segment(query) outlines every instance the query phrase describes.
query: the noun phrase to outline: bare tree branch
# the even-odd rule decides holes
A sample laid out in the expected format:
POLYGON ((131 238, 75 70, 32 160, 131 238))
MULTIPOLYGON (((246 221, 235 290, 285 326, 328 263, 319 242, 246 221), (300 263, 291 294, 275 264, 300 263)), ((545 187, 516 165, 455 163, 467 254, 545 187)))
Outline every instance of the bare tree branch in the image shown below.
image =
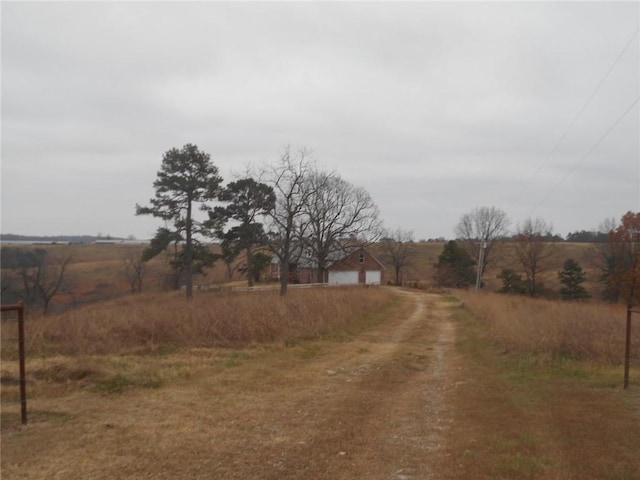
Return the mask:
POLYGON ((535 219, 527 219, 523 224, 518 227, 518 231, 516 236, 515 255, 525 274, 527 282, 527 290, 530 296, 534 296, 538 295, 542 289, 539 280, 539 275, 550 268, 553 260, 556 254, 556 248, 549 240, 552 235, 552 229, 543 219, 537 218, 535 219))
POLYGON ((288 286, 290 265, 296 261, 301 254, 301 239, 307 230, 307 225, 303 217, 303 209, 313 192, 307 185, 308 177, 314 168, 314 161, 310 150, 302 146, 296 153, 292 153, 290 146, 286 146, 277 163, 267 168, 261 178, 273 187, 276 197, 275 207, 269 216, 267 228, 267 240, 269 248, 279 261, 280 275, 280 295, 286 295, 288 286))
POLYGON ((139 293, 142 291, 143 281, 147 271, 146 267, 147 265, 145 261, 144 261, 140 252, 129 251, 125 256, 123 260, 124 266, 124 270, 123 272, 126 279, 130 286, 130 290, 131 294, 139 293))
POLYGON ((395 274, 395 284, 399 286, 402 282, 402 273, 405 268, 410 265, 414 251, 413 244, 413 232, 399 228, 394 230, 388 230, 385 232, 381 242, 382 249, 385 260, 393 266, 395 274))
POLYGON ((495 207, 479 207, 474 209, 469 213, 463 215, 455 229, 456 237, 462 241, 465 248, 474 261, 480 260, 478 267, 479 280, 481 284, 483 274, 493 261, 492 251, 495 244, 500 238, 506 236, 509 223, 508 217, 505 212, 495 207), (485 250, 481 254, 481 249, 485 250))
POLYGON ((306 185, 312 192, 306 205, 304 211, 309 227, 306 240, 306 244, 310 249, 317 263, 318 271, 318 282, 324 282, 324 274, 332 255, 342 250, 346 243, 366 243, 378 238, 382 230, 379 218, 379 210, 365 189, 354 186, 340 177, 337 173, 332 172, 314 171, 306 185))

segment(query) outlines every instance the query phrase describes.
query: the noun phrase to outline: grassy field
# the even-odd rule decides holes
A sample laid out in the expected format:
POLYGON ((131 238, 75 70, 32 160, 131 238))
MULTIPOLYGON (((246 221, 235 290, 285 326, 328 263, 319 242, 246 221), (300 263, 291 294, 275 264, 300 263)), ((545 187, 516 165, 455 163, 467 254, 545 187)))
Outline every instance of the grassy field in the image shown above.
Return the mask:
MULTIPOLYGON (((59 311, 74 305, 82 305, 120 297, 128 295, 130 287, 124 274, 124 261, 127 256, 140 254, 145 246, 120 244, 93 244, 81 245, 20 246, 25 249, 36 248, 46 248, 52 256, 63 257, 71 256, 72 260, 67 274, 68 289, 54 298, 52 310, 59 311)), ((573 258, 579 262, 587 274, 587 280, 584 285, 595 298, 599 298, 601 287, 597 281, 599 275, 598 262, 598 255, 593 245, 577 243, 562 243, 556 245, 557 253, 550 268, 540 276, 546 288, 557 291, 560 287, 557 275, 566 259, 573 258)), ((403 280, 408 283, 417 282, 426 287, 433 287, 436 263, 445 244, 432 242, 413 243, 413 250, 410 264, 403 273, 403 280)), ((485 274, 486 291, 494 291, 501 287, 501 281, 496 277, 504 267, 519 270, 513 256, 511 244, 496 245, 494 260, 485 274)), ((143 292, 150 293, 165 291, 164 276, 168 273, 168 268, 163 258, 159 257, 149 262, 143 285, 143 292)), ((228 278, 226 266, 219 260, 206 275, 194 277, 194 285, 231 284, 240 285, 246 280, 236 271, 232 278, 228 278)), ((385 281, 394 281, 393 267, 385 258, 379 247, 374 245, 370 248, 387 264, 385 281)), ((19 279, 14 279, 17 285, 19 288, 19 279)))
MULTIPOLYGON (((555 358, 590 361, 618 365, 623 362, 626 321, 626 306, 599 303, 565 302, 497 294, 477 294, 469 292, 460 292, 456 294, 464 300, 465 304, 487 328, 496 343, 502 345, 505 351, 541 355, 549 355, 555 358)), ((640 335, 635 334, 632 338, 633 359, 640 361, 640 335)), ((638 313, 633 317, 640 317, 638 313)))
MULTIPOLYGON (((30 426, 20 427, 16 326, 12 315, 3 315, 0 334, 2 478, 112 478, 126 471, 126 478, 277 478, 344 478, 411 478, 416 471, 443 479, 640 479, 640 336, 635 328, 632 340, 631 388, 621 389, 625 307, 597 302, 573 303, 488 293, 500 285, 495 277, 501 268, 514 268, 510 245, 502 245, 486 277, 487 289, 480 294, 460 291, 438 294, 382 288, 292 290, 284 300, 275 292, 196 291, 194 300, 186 303, 183 293, 163 291, 162 276, 167 269, 161 258, 151 262, 143 293, 132 296, 123 274, 125 256, 143 247, 127 245, 46 246, 54 254, 71 254, 72 293, 58 297, 58 308, 45 318, 30 310, 27 315, 27 387, 30 411, 30 426), (442 333, 447 331, 456 349, 443 350, 442 333), (345 383, 328 391, 327 379, 347 377, 345 383), (343 452, 351 463, 335 463, 343 452)), ((560 244, 554 267, 543 276, 546 287, 558 289, 557 272, 566 258, 574 258, 588 271, 587 289, 598 295, 593 247, 586 244, 560 244)), ((443 244, 418 243, 405 277, 433 291, 434 266, 443 244)), ((196 285, 227 282, 224 265, 219 263, 207 276, 196 279, 196 285)))
MULTIPOLYGON (((547 269, 539 276, 539 280, 544 284, 545 289, 558 292, 561 286, 558 277, 558 272, 562 270, 564 261, 571 258, 577 261, 582 267, 586 274, 586 280, 583 285, 596 301, 600 298, 602 288, 598 281, 600 274, 600 254, 594 244, 582 243, 558 243, 553 245, 555 252, 547 269)), ((418 284, 423 288, 432 289, 436 288, 434 280, 438 258, 442 251, 445 244, 436 242, 423 242, 413 244, 410 264, 403 273, 404 284, 418 284)), ((502 287, 502 282, 498 277, 502 270, 509 268, 522 273, 514 255, 514 245, 509 242, 495 245, 492 255, 492 261, 487 267, 483 279, 485 284, 484 291, 494 292, 502 287)), ((395 279, 392 266, 387 260, 386 280, 394 281, 395 279)), ((375 251, 384 259, 384 255, 379 246, 374 246, 375 251)))
MULTIPOLYGON (((19 425, 18 367, 15 358, 15 322, 5 319, 2 323, 2 355, 1 372, 2 478, 261 478, 266 464, 279 461, 271 457, 281 441, 274 437, 287 415, 287 405, 301 396, 296 412, 312 403, 317 393, 304 378, 323 379, 326 368, 315 364, 333 347, 340 349, 356 336, 384 322, 390 312, 402 309, 395 292, 385 288, 329 288, 314 290, 294 290, 284 300, 275 292, 247 292, 241 293, 197 292, 192 303, 175 293, 140 295, 106 302, 27 321, 29 424, 25 429, 19 425), (251 454, 255 442, 271 445, 251 454), (243 464, 235 464, 237 458, 247 458, 243 464)), ((323 448, 333 450, 334 446, 328 442, 323 448)), ((356 357, 367 356, 361 350, 356 357)))
MULTIPOLYGON (((337 327, 343 327, 365 313, 381 307, 390 300, 389 290, 378 288, 355 287, 293 290, 283 299, 276 290, 245 292, 197 292, 192 301, 186 301, 180 292, 148 294, 129 296, 67 311, 63 313, 26 319, 27 349, 34 356, 104 354, 162 351, 193 347, 214 347, 239 348, 258 343, 277 342, 293 343, 301 340, 318 337, 337 327)), ((2 321, 2 358, 16 358, 16 334, 15 321, 2 321)))
POLYGON ((577 305, 496 295, 467 295, 462 298, 384 288, 353 288, 292 291, 284 301, 274 292, 229 293, 197 291, 193 302, 188 303, 177 293, 143 294, 27 321, 30 426, 20 428, 14 321, 2 321, 1 408, 2 478, 293 478, 589 479, 635 479, 640 477, 640 346, 635 335, 631 389, 621 390, 619 309, 590 304, 577 305), (573 343, 561 342, 564 331, 573 343))
MULTIPOLYGON (((83 245, 50 245, 18 246, 8 245, 7 248, 19 248, 27 250, 38 248, 44 248, 52 258, 72 258, 65 276, 65 288, 54 298, 52 311, 60 311, 73 306, 84 305, 129 295, 130 287, 125 274, 125 259, 130 256, 140 255, 145 247, 141 245, 117 244, 85 244, 83 245)), ((164 280, 169 269, 164 258, 160 256, 148 262, 143 284, 143 293, 161 292, 166 290, 164 280)), ((205 276, 197 276, 193 279, 196 284, 222 283, 226 281, 226 269, 221 261, 205 276)), ((14 276, 13 281, 18 289, 20 288, 20 279, 14 276)))
POLYGON ((482 298, 476 301, 467 295, 464 303, 452 308, 459 327, 458 349, 461 355, 464 377, 459 382, 451 401, 464 433, 451 439, 446 454, 456 457, 455 465, 443 461, 444 478, 511 479, 640 479, 640 347, 637 334, 634 344, 634 365, 631 372, 633 380, 630 389, 622 391, 621 342, 622 338, 618 312, 592 312, 586 320, 583 316, 593 306, 585 306, 578 311, 532 301, 527 305, 509 306, 504 298, 482 298), (561 331, 574 334, 573 347, 557 342, 556 335, 561 331), (544 311, 555 325, 539 320, 546 315, 536 312, 539 308, 544 311), (505 306, 508 313, 493 316, 505 306), (515 325, 504 323, 506 316, 515 325), (549 336, 544 328, 552 328, 549 336), (492 300, 494 305, 487 309, 492 300))

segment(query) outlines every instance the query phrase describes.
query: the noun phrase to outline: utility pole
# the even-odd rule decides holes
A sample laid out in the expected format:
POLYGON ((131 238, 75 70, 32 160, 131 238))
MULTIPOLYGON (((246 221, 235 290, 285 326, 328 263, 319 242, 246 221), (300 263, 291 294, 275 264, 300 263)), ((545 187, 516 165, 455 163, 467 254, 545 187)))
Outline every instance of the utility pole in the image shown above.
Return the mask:
POLYGON ((487 246, 487 242, 483 240, 480 247, 479 252, 478 264, 475 291, 478 292, 481 286, 481 283, 483 271, 484 253, 487 246))
POLYGON ((629 232, 631 243, 630 247, 631 253, 631 266, 632 270, 631 275, 631 283, 627 307, 626 324, 625 347, 624 370, 624 377, 623 388, 627 389, 629 385, 629 380, 631 340, 631 321, 633 309, 633 302, 638 276, 638 257, 636 254, 635 249, 636 237, 640 234, 640 230, 636 229, 631 229, 629 232))

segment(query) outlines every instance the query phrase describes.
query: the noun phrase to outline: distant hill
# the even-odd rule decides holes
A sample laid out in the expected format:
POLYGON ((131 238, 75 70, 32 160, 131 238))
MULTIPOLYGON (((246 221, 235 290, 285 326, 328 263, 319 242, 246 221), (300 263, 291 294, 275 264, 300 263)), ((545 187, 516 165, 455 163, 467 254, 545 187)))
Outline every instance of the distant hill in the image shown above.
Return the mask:
POLYGON ((50 243, 56 242, 78 244, 89 244, 99 240, 125 240, 122 238, 85 235, 68 235, 46 236, 34 236, 10 234, 0 234, 0 242, 5 243, 41 242, 50 243))

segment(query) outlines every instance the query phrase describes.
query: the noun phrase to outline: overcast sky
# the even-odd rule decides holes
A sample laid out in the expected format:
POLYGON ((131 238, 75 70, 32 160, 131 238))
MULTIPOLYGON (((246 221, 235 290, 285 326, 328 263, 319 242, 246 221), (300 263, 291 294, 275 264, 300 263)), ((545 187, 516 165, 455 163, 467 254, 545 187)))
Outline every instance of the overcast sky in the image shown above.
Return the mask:
POLYGON ((605 218, 620 218, 627 210, 640 211, 639 2, 526 2, 226 3, 104 2, 23 3, 1 2, 2 47, 2 233, 42 235, 67 234, 106 234, 150 238, 161 223, 155 218, 134 216, 135 203, 147 204, 164 151, 192 143, 211 155, 226 183, 249 164, 274 163, 286 145, 309 147, 321 166, 338 171, 344 179, 369 191, 387 227, 414 230, 415 238, 450 237, 461 215, 479 206, 495 206, 506 211, 514 227, 528 217, 542 217, 560 234, 597 227, 605 218))

